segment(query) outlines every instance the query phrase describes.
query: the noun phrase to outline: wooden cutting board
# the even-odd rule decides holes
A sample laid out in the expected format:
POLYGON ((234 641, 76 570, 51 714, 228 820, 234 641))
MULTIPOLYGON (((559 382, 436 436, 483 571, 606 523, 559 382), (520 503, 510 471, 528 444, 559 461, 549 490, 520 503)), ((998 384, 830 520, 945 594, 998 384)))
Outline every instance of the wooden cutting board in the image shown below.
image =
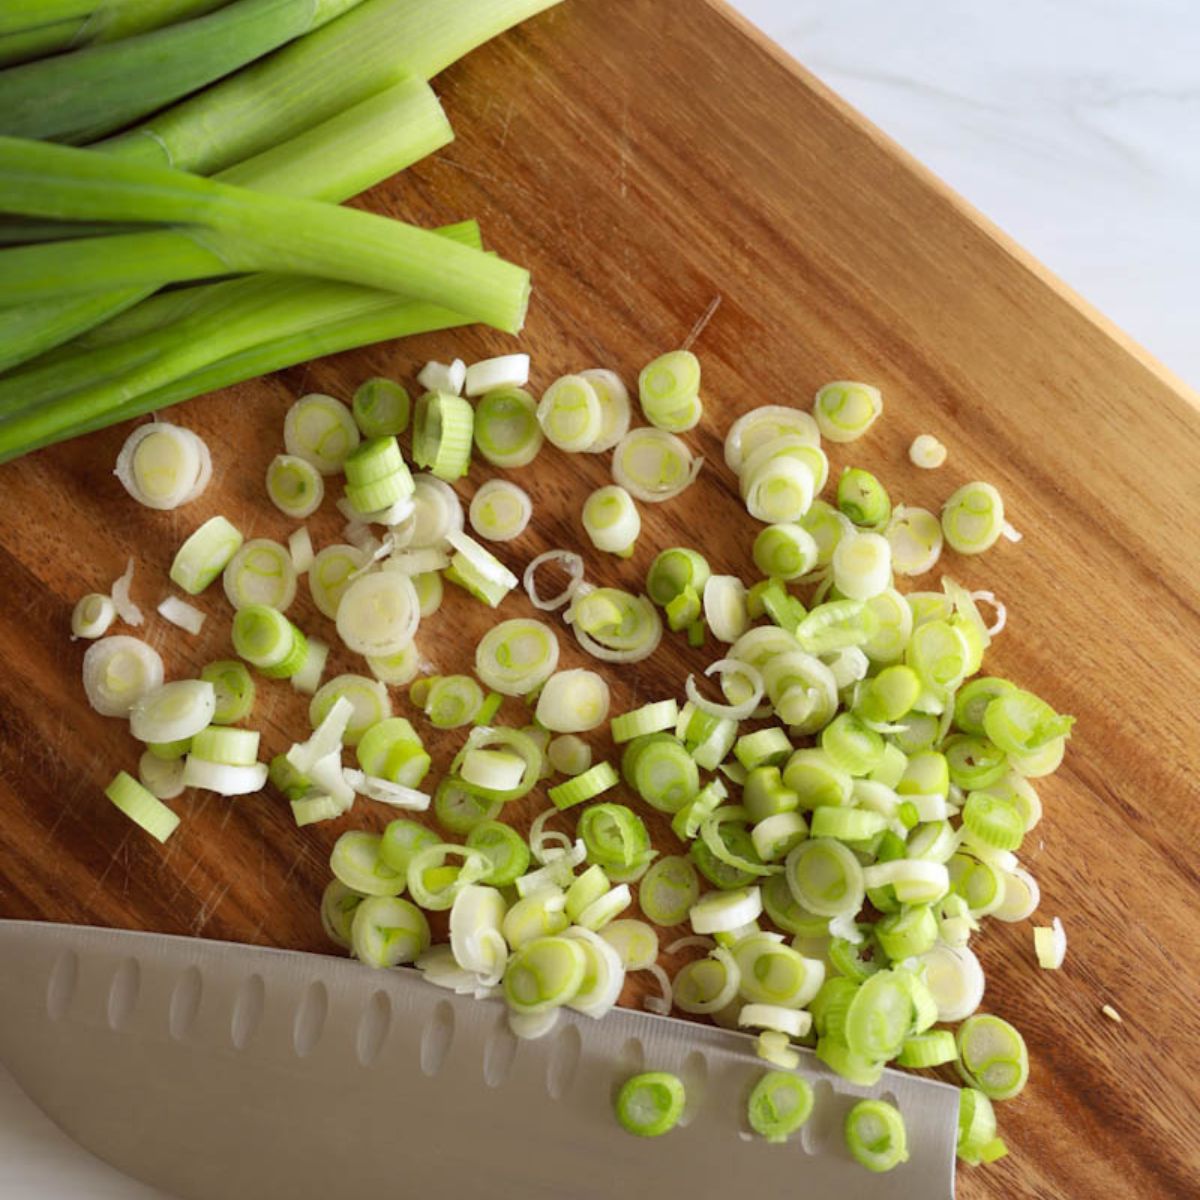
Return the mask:
MULTIPOLYGON (((117 768, 135 769, 138 749, 124 726, 90 712, 79 683, 83 646, 66 640, 70 610, 81 593, 108 587, 131 555, 139 565, 134 594, 152 614, 145 631, 177 678, 228 652, 229 608, 217 587, 199 600, 211 620, 195 639, 154 617, 175 547, 201 520, 222 511, 251 536, 285 537, 293 527, 266 503, 261 482, 291 400, 310 389, 347 397, 365 376, 382 373, 409 383, 424 360, 528 349, 539 389, 566 371, 608 365, 633 383, 638 367, 710 318, 694 342, 704 366, 705 421, 689 440, 709 461, 685 499, 643 509, 644 533, 631 563, 588 554, 589 579, 637 588, 655 551, 672 544, 698 545, 719 569, 753 578, 748 548, 753 533, 720 450, 732 417, 764 402, 805 405, 828 378, 866 378, 884 389, 885 416, 863 442, 829 449, 834 472, 851 463, 878 471, 897 499, 934 508, 964 480, 995 481, 1024 540, 969 560, 948 554, 943 567, 974 588, 992 588, 1008 605, 1008 626, 989 655, 988 670, 1022 681, 1080 719, 1063 769, 1042 787, 1046 816, 1021 853, 1042 884, 1041 922, 1060 914, 1071 940, 1063 971, 1037 969, 1029 926, 989 925, 977 944, 989 978, 985 1008, 1015 1020, 1031 1045, 1031 1085, 999 1114, 1012 1156, 990 1169, 959 1171, 963 1197, 1185 1197, 1200 1191, 1198 959, 1200 608, 1200 417, 1193 397, 936 180, 719 3, 680 0, 573 0, 478 52, 436 81, 459 137, 455 145, 364 198, 368 206, 430 224, 477 216, 490 246, 533 269, 537 294, 520 342, 478 328, 345 354, 194 402, 175 414, 210 442, 216 477, 204 497, 177 513, 154 513, 130 502, 110 472, 127 428, 116 428, 0 469, 0 588, 0 916, 106 924, 312 950, 326 949, 316 913, 331 844, 345 828, 383 828, 389 812, 362 800, 348 819, 299 831, 277 795, 231 800, 192 794, 175 803, 184 825, 164 849, 133 828, 100 794, 117 768), (951 449, 944 469, 921 473, 905 457, 914 434, 935 432, 951 449), (1124 1015, 1118 1026, 1099 1013, 1108 1002, 1124 1015)), ((580 547, 579 507, 586 491, 608 480, 608 460, 547 451, 517 478, 537 502, 533 527, 500 554, 516 570, 549 546, 580 547)), ((614 711, 681 692, 685 675, 718 655, 671 638, 650 662, 613 671, 614 711)), ((442 673, 467 670, 491 614, 450 587, 444 608, 421 627, 419 644, 442 673)), ((269 757, 305 731, 305 704, 284 685, 263 684, 255 719, 269 757)), ((304 590, 291 613, 306 631, 333 640, 304 590)), ((319 546, 338 539, 332 504, 309 523, 319 546)), ((514 807, 520 825, 546 805, 541 793, 514 807)), ((459 737, 430 737, 444 767, 459 737)), ((563 665, 587 662, 564 629, 563 665)), ((501 617, 531 613, 520 594, 506 600, 501 617)), ((465 499, 490 472, 476 468, 458 490, 465 499)), ((349 654, 334 652, 334 671, 362 669, 349 654)), ((661 819, 652 821, 660 848, 676 848, 661 819)), ((625 992, 630 1003, 654 985, 635 978, 625 992)), ((502 717, 523 724, 524 709, 510 701, 502 717)))

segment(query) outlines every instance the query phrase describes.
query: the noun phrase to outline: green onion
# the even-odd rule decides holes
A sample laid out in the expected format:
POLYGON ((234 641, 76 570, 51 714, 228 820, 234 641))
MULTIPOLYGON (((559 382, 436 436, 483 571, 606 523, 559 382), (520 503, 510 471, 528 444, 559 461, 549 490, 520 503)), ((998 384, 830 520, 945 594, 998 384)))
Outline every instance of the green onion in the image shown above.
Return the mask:
POLYGON ((756 878, 776 873, 780 868, 774 865, 766 866, 759 859, 750 833, 744 822, 745 810, 733 806, 723 809, 718 809, 700 823, 700 840, 694 842, 689 852, 691 857, 701 874, 722 891, 742 888, 756 878))
POLYGON ((452 778, 447 777, 440 782, 434 794, 433 805, 437 821, 451 833, 462 835, 469 833, 476 825, 493 820, 497 817, 502 807, 501 801, 480 796, 466 790, 452 778))
POLYGON ((892 506, 887 491, 874 475, 860 468, 846 468, 839 479, 837 490, 837 507, 854 524, 861 527, 880 528, 887 525, 892 514, 892 506))
POLYGON ((462 780, 469 789, 487 797, 496 798, 506 802, 527 795, 539 778, 543 760, 542 751, 530 736, 515 729, 479 726, 471 730, 464 745, 452 761, 450 774, 459 775, 468 755, 480 750, 492 750, 499 746, 505 758, 519 759, 523 765, 518 782, 512 786, 495 788, 462 780))
POLYGON ((215 711, 216 697, 212 684, 199 680, 182 680, 163 684, 147 691, 136 699, 129 710, 130 729, 135 738, 143 742, 166 743, 191 738, 210 724, 215 711))
POLYGON ((508 541, 520 536, 526 528, 532 515, 533 507, 528 493, 508 480, 492 479, 481 485, 470 503, 469 518, 472 528, 483 538, 494 541, 508 541))
POLYGON ((758 407, 738 418, 729 429, 724 446, 724 455, 727 466, 736 474, 740 475, 747 460, 763 447, 790 437, 818 448, 820 441, 820 434, 814 417, 791 406, 772 405, 758 407))
POLYGON ((484 855, 489 864, 489 869, 480 879, 481 883, 497 887, 508 886, 527 871, 530 860, 530 852, 527 844, 513 828, 495 820, 483 820, 469 831, 466 838, 467 847, 484 855))
POLYGON ((913 441, 909 449, 909 458, 912 463, 920 468, 929 470, 936 469, 945 463, 947 456, 947 449, 937 438, 930 434, 919 434, 913 441))
POLYGON ((868 1099, 858 1101, 846 1115, 844 1129, 847 1148, 855 1159, 870 1171, 878 1173, 890 1171, 908 1159, 907 1137, 903 1118, 897 1109, 886 1101, 868 1099))
POLYGON ((696 551, 681 546, 659 552, 647 573, 646 591, 653 602, 664 608, 689 588, 697 593, 702 592, 711 574, 708 562, 696 551))
POLYGON ((296 573, 286 547, 268 539, 254 539, 241 545, 225 567, 223 574, 223 585, 227 598, 236 610, 251 605, 264 606, 283 612, 291 605, 296 593, 296 573))
POLYGON ((680 433, 691 429, 699 422, 702 412, 699 394, 701 371, 699 360, 690 351, 680 350, 662 355, 644 367, 639 376, 639 399, 644 414, 650 424, 673 433, 680 433))
MULTIPOLYGON (((356 674, 343 674, 330 680, 315 693, 309 705, 309 719, 314 729, 318 729, 341 699, 350 704, 350 718, 344 730, 344 744, 355 747, 371 728, 391 715, 391 700, 386 687, 377 681, 356 674)), ((376 772, 368 770, 373 776, 376 772)))
POLYGON ((769 765, 752 768, 743 786, 742 801, 751 820, 761 822, 777 815, 789 813, 799 806, 799 795, 783 785, 779 766, 769 765))
POLYGON ((212 473, 211 456, 205 443, 191 431, 167 422, 155 422, 137 428, 129 435, 118 457, 115 474, 131 497, 144 506, 159 510, 172 510, 198 497, 205 489, 212 473))
POLYGON ((634 919, 623 919, 613 921, 605 927, 601 935, 605 941, 616 950, 625 971, 645 970, 657 961, 659 948, 658 936, 651 927, 644 922, 634 919))
POLYGON ((626 869, 643 860, 651 851, 649 835, 643 822, 632 810, 622 804, 602 803, 586 809, 579 820, 578 833, 586 845, 589 861, 606 868, 626 869))
POLYGON ((742 938, 733 947, 733 955, 740 972, 740 996, 750 1003, 799 1009, 813 999, 824 980, 824 965, 818 960, 806 959, 796 950, 775 940, 773 935, 762 933, 742 938))
POLYGON ((105 794, 116 807, 139 826, 160 842, 165 842, 179 825, 179 818, 145 787, 123 771, 118 773, 105 789, 105 794))
POLYGON ((599 399, 589 381, 577 375, 566 375, 556 380, 546 389, 537 408, 537 419, 546 438, 559 448, 569 452, 587 451, 600 438, 602 431, 602 417, 599 399))
POLYGON ((406 878, 409 892, 415 902, 427 911, 448 911, 464 888, 480 881, 491 869, 490 860, 478 850, 447 844, 436 844, 417 850, 409 860, 406 878), (456 856, 464 860, 461 867, 448 866, 446 860, 456 856))
POLYGON ((506 387, 490 391, 483 396, 475 411, 473 434, 474 442, 481 455, 492 465, 509 469, 529 465, 540 451, 545 436, 537 419, 537 403, 528 392, 518 387, 506 387))
POLYGON ((583 732, 598 727, 607 717, 610 701, 609 687, 601 675, 587 669, 573 669, 554 673, 546 680, 538 694, 536 714, 538 722, 547 730, 563 733, 583 732))
POLYGON ((627 1079, 617 1094, 615 1109, 617 1120, 626 1131, 638 1137, 657 1137, 667 1133, 677 1125, 683 1114, 686 1098, 684 1085, 677 1076, 664 1072, 647 1072, 627 1079))
POLYGON ((398 384, 383 377, 374 377, 367 380, 356 389, 353 397, 351 409, 355 421, 364 438, 374 438, 400 435, 407 429, 410 415, 410 398, 408 392, 398 384))
POLYGON ((235 652, 265 675, 272 678, 290 678, 302 669, 308 656, 309 643, 301 631, 276 609, 260 604, 249 604, 238 609, 233 622, 232 637, 235 652))
POLYGON ((446 538, 455 551, 450 565, 444 577, 494 609, 504 597, 517 586, 518 580, 498 559, 472 538, 461 532, 451 531, 446 538))
POLYGON ((621 744, 649 734, 669 729, 675 725, 679 714, 678 703, 673 699, 646 704, 637 709, 613 718, 610 724, 610 732, 615 743, 621 744))
POLYGON ((649 503, 661 503, 676 497, 689 487, 696 477, 703 463, 703 458, 694 458, 686 444, 676 436, 664 430, 643 427, 632 430, 623 437, 614 449, 612 467, 614 481, 637 500, 649 503))
POLYGON ((97 593, 91 593, 81 598, 73 610, 71 622, 72 637, 92 640, 104 636, 116 618, 116 609, 111 597, 97 593))
POLYGON ((982 1151, 995 1140, 997 1125, 993 1106, 989 1098, 980 1090, 968 1087, 960 1089, 957 1146, 957 1155, 965 1161, 976 1164, 982 1161, 982 1151))
POLYGON ((325 616, 334 619, 343 595, 353 581, 353 577, 367 566, 367 556, 352 545, 336 544, 326 547, 318 552, 308 572, 309 589, 317 609, 325 616))
POLYGON ((833 839, 813 838, 802 842, 790 853, 786 862, 786 878, 797 903, 812 913, 829 917, 854 914, 862 907, 866 885, 862 867, 851 851, 841 843, 833 839))
POLYGON ((471 405, 460 397, 447 392, 431 392, 419 398, 416 406, 413 425, 413 457, 418 466, 428 468, 436 478, 451 481, 465 475, 469 466, 473 433, 474 413, 471 405))
POLYGON ((437 729, 455 729, 474 722, 484 703, 483 689, 472 677, 463 675, 444 676, 433 680, 427 694, 423 708, 426 716, 437 729))
POLYGON ((770 1143, 781 1144, 806 1123, 813 1110, 813 1090, 807 1079, 780 1071, 768 1071, 758 1080, 750 1094, 747 1107, 747 1119, 752 1129, 770 1143))
POLYGON ((941 520, 945 541, 961 554, 977 554, 985 551, 995 544, 1003 530, 1005 521, 1003 500, 995 487, 987 483, 977 481, 965 485, 954 492, 943 505, 941 520))
POLYGON ((409 865, 415 856, 422 851, 438 845, 437 835, 425 826, 409 818, 401 818, 388 824, 378 844, 378 855, 384 864, 402 880, 406 879, 409 865))
POLYGON ((767 525, 757 536, 753 546, 753 556, 755 564, 764 575, 785 580, 793 580, 808 574, 816 567, 819 555, 818 545, 810 532, 794 524, 767 525))
POLYGON ((349 408, 334 398, 323 394, 309 394, 296 401, 285 416, 284 439, 288 454, 305 460, 324 476, 341 472, 348 457, 360 444, 360 434, 349 408))
POLYGON ((351 946, 356 957, 366 965, 376 968, 388 968, 415 961, 429 946, 431 940, 428 922, 419 908, 407 900, 385 895, 369 895, 356 906, 351 924, 351 946))
POLYGON ((382 852, 383 839, 379 835, 362 831, 350 831, 340 835, 330 855, 330 867, 335 877, 347 887, 365 896, 398 896, 405 888, 405 876, 393 868, 382 852))
POLYGON ((559 785, 549 789, 548 796, 559 810, 572 807, 592 799, 613 787, 620 781, 614 768, 607 762, 601 762, 559 785))
POLYGON ((1065 959, 1067 940, 1061 920, 1055 916, 1050 927, 1034 927, 1035 950, 1039 965, 1043 969, 1055 970, 1060 968, 1065 959))
POLYGON ((597 549, 627 558, 632 556, 641 528, 641 519, 632 497, 624 488, 612 484, 592 492, 584 503, 582 514, 584 529, 592 543, 597 549))
POLYGON ((356 749, 357 762, 366 775, 413 788, 418 787, 430 769, 431 761, 412 725, 405 718, 386 718, 371 725, 361 734, 356 749))
POLYGON ((998 850, 1015 851, 1020 847, 1025 835, 1025 823, 1023 815, 1014 802, 1005 797, 986 791, 973 791, 968 796, 962 812, 963 827, 975 838, 987 846, 998 850))
POLYGON ((302 519, 311 515, 319 508, 324 495, 324 483, 320 474, 312 464, 304 459, 293 455, 277 455, 269 465, 266 480, 267 495, 280 511, 294 519, 302 519))
POLYGON ((558 936, 545 936, 532 939, 516 950, 505 972, 503 982, 505 999, 511 1009, 519 1013, 534 1014, 569 1003, 583 986, 588 959, 578 941, 558 936))
POLYGON ((887 525, 885 535, 891 549, 893 570, 898 574, 912 576, 923 574, 934 567, 941 555, 944 539, 941 523, 935 515, 926 509, 917 507, 898 506, 887 525))
POLYGON ((669 736, 642 742, 630 762, 631 782, 641 798, 654 809, 667 814, 675 814, 696 797, 700 788, 698 767, 684 745, 669 736))
POLYGON ((821 435, 833 442, 844 443, 856 440, 865 434, 882 413, 883 401, 879 389, 866 384, 848 381, 836 381, 820 387, 814 399, 813 410, 821 435))
POLYGON ((579 590, 573 598, 567 617, 581 646, 591 655, 604 661, 625 663, 645 660, 657 647, 662 637, 662 626, 657 611, 646 597, 639 597, 615 588, 596 588, 585 593, 579 590))
POLYGON ((550 627, 537 620, 519 618, 502 622, 490 629, 479 642, 475 657, 475 672, 486 686, 506 696, 523 696, 535 691, 549 680, 557 666, 560 650, 556 635, 550 627))
POLYGON ((599 454, 613 449, 627 433, 629 429, 631 414, 628 391, 618 375, 608 369, 594 368, 579 372, 579 376, 590 384, 600 404, 601 416, 601 429, 599 435, 587 448, 589 453, 599 454))
POLYGON ((1002 751, 1017 758, 1025 758, 1033 755, 1068 735, 1074 723, 1073 717, 1059 715, 1051 706, 1030 692, 1014 688, 1003 691, 986 705, 983 718, 984 729, 991 740, 1002 751))
POLYGON ((384 657, 398 653, 411 644, 420 620, 419 602, 411 579, 393 570, 359 576, 343 592, 337 607, 336 623, 339 635, 347 648, 369 657, 384 657))
POLYGON ((686 858, 679 856, 665 856, 652 863, 639 885, 639 904, 646 917, 656 925, 667 927, 681 924, 688 917, 689 911, 699 898, 699 881, 694 867, 686 858))
POLYGON ((336 944, 347 950, 351 948, 351 932, 354 913, 365 897, 349 888, 339 880, 333 879, 326 887, 323 893, 320 908, 320 914, 322 925, 328 937, 336 944))
MULTIPOLYGON (((764 447, 745 466, 740 485, 742 496, 749 514, 756 519, 767 523, 798 522, 811 506, 818 487, 812 466, 806 461, 772 447, 764 447)), ((802 452, 812 451, 812 447, 801 445, 796 448, 802 452)))
POLYGON ((575 734, 564 734, 552 739, 547 746, 546 755, 550 763, 559 773, 574 777, 584 774, 592 765, 592 751, 590 746, 575 734))
POLYGON ((205 522, 185 540, 176 554, 169 572, 169 578, 188 594, 196 595, 206 589, 225 568, 243 544, 242 534, 224 517, 216 516, 205 522))
POLYGON ((880 534, 856 532, 842 537, 833 551, 832 564, 834 585, 842 595, 852 600, 864 601, 880 594, 891 584, 891 550, 888 541, 880 534))
POLYGON ((1029 1065, 1027 1048, 1021 1035, 1010 1023, 991 1015, 975 1015, 964 1021, 957 1032, 958 1072, 969 1086, 979 1090, 992 1101, 1011 1099, 1022 1091, 1028 1078, 1029 1065))

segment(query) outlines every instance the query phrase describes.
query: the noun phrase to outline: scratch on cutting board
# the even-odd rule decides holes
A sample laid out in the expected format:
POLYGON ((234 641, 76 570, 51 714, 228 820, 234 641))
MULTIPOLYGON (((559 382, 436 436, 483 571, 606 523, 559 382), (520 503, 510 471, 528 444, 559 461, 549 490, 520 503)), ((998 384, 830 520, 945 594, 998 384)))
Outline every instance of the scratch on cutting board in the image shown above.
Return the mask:
POLYGON ((722 301, 722 294, 717 294, 709 304, 704 312, 695 324, 683 343, 682 349, 689 350, 715 315, 722 301))
POLYGON ((186 887, 191 877, 200 865, 200 858, 194 859, 191 867, 185 876, 179 882, 175 890, 170 899, 172 903, 177 899, 186 887))
POLYGON ((503 150, 506 144, 515 107, 515 102, 510 100, 506 113, 499 143, 499 148, 503 150))
POLYGON ((129 842, 134 830, 130 829, 124 836, 114 852, 110 856, 107 864, 83 902, 83 909, 90 909, 91 902, 103 886, 108 875, 115 863, 118 856, 129 842))
POLYGON ((197 937, 214 914, 230 889, 230 883, 221 884, 219 882, 199 908, 192 923, 191 930, 193 936, 197 937), (218 890, 220 894, 213 898, 218 890))
POLYGON ((629 98, 625 95, 622 106, 620 125, 620 137, 618 145, 620 159, 618 172, 619 192, 621 197, 626 198, 628 189, 627 176, 627 169, 630 158, 629 115, 629 98))

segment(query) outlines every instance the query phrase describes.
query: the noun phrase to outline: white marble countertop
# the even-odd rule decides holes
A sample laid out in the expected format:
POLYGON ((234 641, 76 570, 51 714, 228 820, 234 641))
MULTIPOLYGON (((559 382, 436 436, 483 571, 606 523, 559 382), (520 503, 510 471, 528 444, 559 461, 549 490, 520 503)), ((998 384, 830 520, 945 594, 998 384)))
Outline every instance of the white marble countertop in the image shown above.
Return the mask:
POLYGON ((1200 4, 1195 0, 1010 0, 993 4, 964 0, 731 0, 737 8, 1191 386, 1200 387, 1197 281, 1200 276, 1200 4))

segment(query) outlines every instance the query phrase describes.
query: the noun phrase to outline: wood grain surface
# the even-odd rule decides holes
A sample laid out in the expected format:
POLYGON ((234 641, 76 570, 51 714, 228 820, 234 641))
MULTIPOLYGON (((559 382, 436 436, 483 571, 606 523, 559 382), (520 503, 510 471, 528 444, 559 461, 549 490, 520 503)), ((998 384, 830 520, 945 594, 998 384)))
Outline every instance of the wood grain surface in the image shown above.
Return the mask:
MULTIPOLYGON (((155 513, 130 502, 111 473, 125 426, 0 467, 0 916, 102 924, 323 951, 317 908, 332 843, 345 828, 383 828, 390 812, 363 800, 346 819, 298 831, 275 794, 232 800, 190 793, 175 803, 184 824, 164 849, 129 824, 100 794, 117 768, 135 769, 139 749, 123 725, 90 712, 78 680, 84 646, 66 640, 74 600, 113 581, 131 555, 139 565, 134 595, 151 614, 144 633, 178 678, 229 652, 229 608, 218 586, 198 600, 211 619, 195 639, 154 616, 175 547, 201 521, 221 511, 250 536, 284 538, 294 527, 267 504, 261 483, 292 399, 312 389, 347 398, 365 376, 382 373, 409 383, 426 359, 529 350, 537 390, 568 370, 608 365, 632 383, 645 360, 680 343, 719 299, 694 346, 704 364, 705 421, 688 439, 708 463, 684 500, 643 508, 644 533, 632 562, 587 554, 589 579, 636 589, 655 551, 677 542, 699 546, 720 570, 754 578, 747 549, 753 533, 720 450, 730 420, 759 403, 807 404, 816 386, 833 377, 873 380, 885 392, 885 416, 860 444, 829 448, 834 473, 849 463, 879 472, 897 499, 934 508, 964 480, 995 481, 1024 540, 943 565, 971 587, 991 588, 1008 604, 1008 626, 989 655, 988 669, 1024 682, 1079 719, 1063 769, 1042 787, 1046 817, 1021 854, 1042 885, 1041 922, 1062 916, 1071 944, 1063 971, 1037 969, 1029 925, 989 924, 977 947, 989 977, 985 1008, 1016 1021, 1031 1046, 1031 1084, 999 1113, 1011 1156, 988 1170, 959 1170, 961 1197, 1180 1198, 1200 1195, 1198 955, 1200 707, 1200 415, 1195 400, 893 145, 720 5, 691 0, 571 0, 473 55, 435 81, 459 137, 453 146, 362 199, 365 205, 430 225, 477 216, 490 246, 533 269, 536 291, 527 329, 518 342, 479 328, 341 355, 193 402, 175 414, 210 442, 216 475, 205 496, 177 513, 155 513), (934 431, 951 449, 944 469, 920 473, 905 458, 912 437, 934 431), (1099 1013, 1109 1002, 1124 1016, 1118 1026, 1099 1013)), ((578 513, 585 491, 608 481, 609 457, 566 456, 548 447, 532 467, 510 474, 536 498, 532 528, 499 554, 515 571, 548 546, 582 546, 578 513)), ((670 636, 650 662, 611 670, 615 711, 680 692, 686 675, 717 655, 670 636)), ((441 672, 466 671, 492 614, 449 586, 444 608, 420 628, 419 645, 441 672)), ((254 718, 269 757, 307 730, 305 700, 264 680, 254 718)), ((291 614, 305 631, 336 640, 303 587, 291 614)), ((318 546, 338 539, 332 503, 309 523, 318 546)), ((519 827, 547 804, 541 792, 512 807, 519 827)), ((445 766, 460 736, 430 736, 436 763, 445 766)), ((563 666, 589 662, 563 629, 563 666)), ((476 467, 457 489, 465 500, 491 471, 476 467)), ((531 615, 523 594, 512 595, 499 616, 531 615)), ((335 650, 330 671, 363 670, 351 654, 335 650)), ((651 818, 658 846, 675 848, 663 821, 651 818)), ((510 700, 501 718, 523 724, 526 710, 510 700)), ((632 979, 626 1002, 653 986, 632 979)))

